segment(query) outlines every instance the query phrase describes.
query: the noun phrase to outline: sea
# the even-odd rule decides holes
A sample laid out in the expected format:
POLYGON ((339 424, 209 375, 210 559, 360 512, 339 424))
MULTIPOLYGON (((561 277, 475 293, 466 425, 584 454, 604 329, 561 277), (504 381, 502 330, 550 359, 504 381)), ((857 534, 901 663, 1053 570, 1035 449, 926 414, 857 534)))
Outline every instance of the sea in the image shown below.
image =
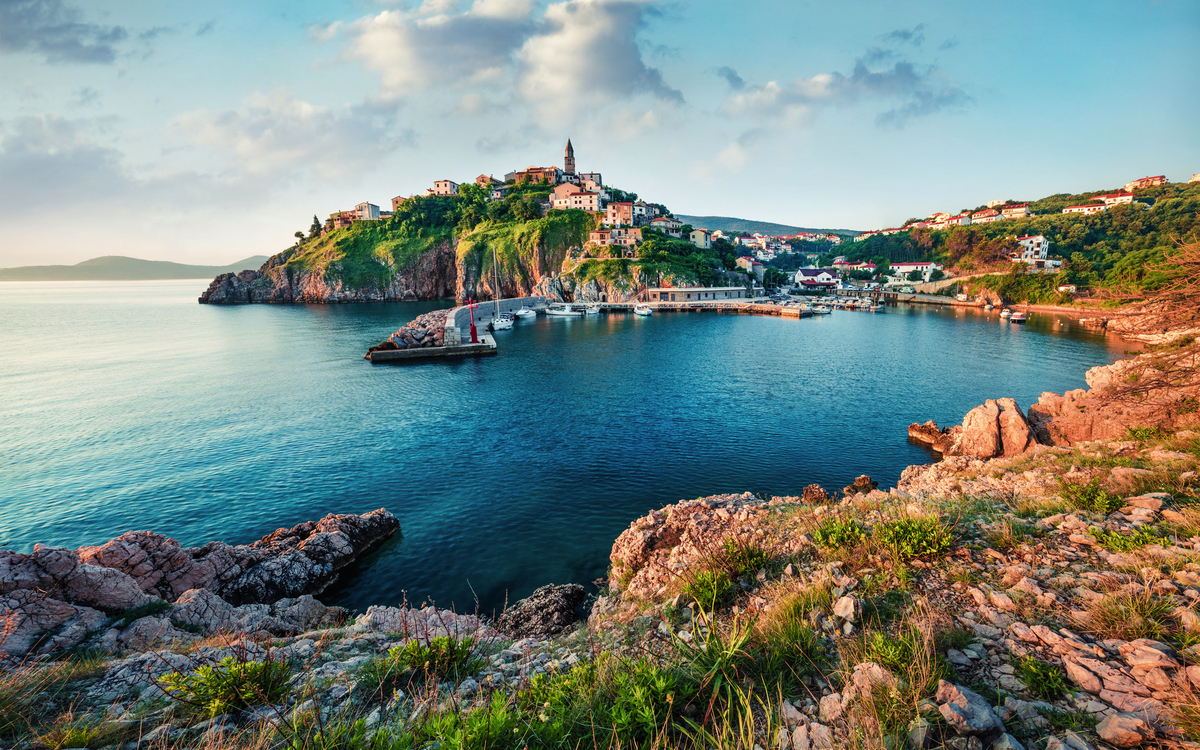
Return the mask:
POLYGON ((1024 409, 1045 392, 1085 387, 1084 371, 1124 356, 1126 344, 1059 316, 1034 313, 1023 326, 966 308, 888 307, 877 313, 842 311, 810 319, 666 312, 644 318, 625 313, 518 321, 514 329, 496 334, 500 354, 491 358, 404 365, 371 365, 362 354, 420 313, 454 304, 450 300, 389 304, 209 306, 196 303, 208 280, 0 283, 0 548, 30 551, 35 544, 70 547, 99 544, 130 530, 153 530, 193 546, 212 540, 246 544, 276 529, 327 515, 387 508, 399 518, 402 532, 351 568, 321 599, 355 609, 406 602, 490 613, 548 583, 592 583, 606 574, 612 542, 634 519, 672 502, 718 493, 798 494, 811 483, 838 490, 863 473, 890 488, 906 466, 935 460, 905 434, 911 422, 955 423, 987 398, 1014 397, 1024 409))

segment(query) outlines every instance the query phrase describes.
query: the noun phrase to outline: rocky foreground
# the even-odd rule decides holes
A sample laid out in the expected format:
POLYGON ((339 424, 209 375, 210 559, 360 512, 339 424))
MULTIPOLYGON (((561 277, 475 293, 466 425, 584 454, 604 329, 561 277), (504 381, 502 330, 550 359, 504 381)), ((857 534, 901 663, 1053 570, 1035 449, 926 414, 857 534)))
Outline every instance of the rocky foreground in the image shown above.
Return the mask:
POLYGON ((1167 408, 1103 408, 1098 397, 1107 371, 1088 373, 1093 390, 1043 398, 1027 412, 1003 398, 974 409, 960 426, 923 432, 942 447, 943 461, 907 468, 896 488, 882 489, 866 476, 834 493, 813 484, 799 497, 720 495, 675 503, 637 520, 613 543, 609 576, 593 599, 581 585, 545 586, 493 620, 429 607, 377 606, 356 615, 313 599, 352 560, 397 530, 399 522, 384 510, 302 524, 241 547, 214 542, 191 550, 159 535, 136 531, 99 547, 0 553, 0 588, 6 624, 0 642, 0 748, 526 748, 530 747, 829 748, 946 748, 980 750, 1200 747, 1200 434, 1184 395, 1167 408))

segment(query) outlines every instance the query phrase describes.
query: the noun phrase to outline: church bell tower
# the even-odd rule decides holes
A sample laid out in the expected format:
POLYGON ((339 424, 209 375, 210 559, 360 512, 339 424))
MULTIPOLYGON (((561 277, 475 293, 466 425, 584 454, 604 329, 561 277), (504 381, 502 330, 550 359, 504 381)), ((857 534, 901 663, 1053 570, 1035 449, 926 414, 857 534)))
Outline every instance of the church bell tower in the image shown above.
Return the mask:
POLYGON ((573 147, 569 138, 565 150, 564 173, 571 175, 575 175, 575 160, 573 147))

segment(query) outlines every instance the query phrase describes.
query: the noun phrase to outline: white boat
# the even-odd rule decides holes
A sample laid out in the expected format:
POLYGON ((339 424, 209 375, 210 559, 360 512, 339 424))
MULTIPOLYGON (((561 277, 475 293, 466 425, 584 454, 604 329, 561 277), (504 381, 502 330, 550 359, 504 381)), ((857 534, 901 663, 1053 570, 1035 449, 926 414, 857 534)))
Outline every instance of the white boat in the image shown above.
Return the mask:
POLYGON ((1000 318, 1008 318, 1013 314, 1008 308, 1004 308, 1000 314, 1000 318))
POLYGON ((990 311, 994 309, 993 305, 991 303, 987 303, 983 306, 985 311, 990 311))
POLYGON ((1009 322, 1020 323, 1026 322, 1027 317, 1025 312, 1013 312, 1009 318, 1009 322))
POLYGON ((572 306, 564 303, 558 303, 548 306, 546 313, 549 316, 557 316, 580 317, 586 314, 582 311, 576 309, 572 306))
POLYGON ((597 315, 601 312, 601 308, 599 304, 587 305, 586 312, 587 315, 597 315))
POLYGON ((515 318, 512 313, 501 313, 499 316, 493 319, 491 325, 493 330, 497 331, 502 330, 508 330, 514 328, 515 318))
POLYGON ((812 307, 811 312, 814 314, 822 315, 829 314, 832 312, 830 308, 822 305, 812 307))
POLYGON ((535 318, 537 315, 536 311, 525 307, 523 307, 514 313, 515 317, 520 318, 535 318))
POLYGON ((644 316, 651 316, 654 310, 649 306, 645 304, 635 304, 633 311, 635 315, 644 316))

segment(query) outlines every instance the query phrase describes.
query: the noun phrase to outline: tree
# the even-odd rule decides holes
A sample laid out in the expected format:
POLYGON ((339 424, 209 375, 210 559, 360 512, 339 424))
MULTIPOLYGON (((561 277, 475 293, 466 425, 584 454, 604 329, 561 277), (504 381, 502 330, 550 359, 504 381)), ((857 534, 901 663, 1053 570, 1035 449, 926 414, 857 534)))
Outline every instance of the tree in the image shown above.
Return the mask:
POLYGON ((923 278, 923 273, 918 270, 913 270, 906 275, 906 280, 913 282, 921 281, 923 278))
POLYGON ((293 234, 297 241, 297 245, 302 244, 305 238, 304 231, 297 231, 293 234))
POLYGON ((312 224, 310 228, 309 237, 310 239, 314 239, 320 236, 322 229, 322 225, 317 216, 314 214, 312 224))
POLYGON ((936 269, 930 273, 930 281, 937 281, 945 278, 945 274, 941 269, 936 269))
POLYGON ((763 281, 764 287, 772 288, 788 284, 788 275, 779 269, 769 266, 765 268, 763 281))

